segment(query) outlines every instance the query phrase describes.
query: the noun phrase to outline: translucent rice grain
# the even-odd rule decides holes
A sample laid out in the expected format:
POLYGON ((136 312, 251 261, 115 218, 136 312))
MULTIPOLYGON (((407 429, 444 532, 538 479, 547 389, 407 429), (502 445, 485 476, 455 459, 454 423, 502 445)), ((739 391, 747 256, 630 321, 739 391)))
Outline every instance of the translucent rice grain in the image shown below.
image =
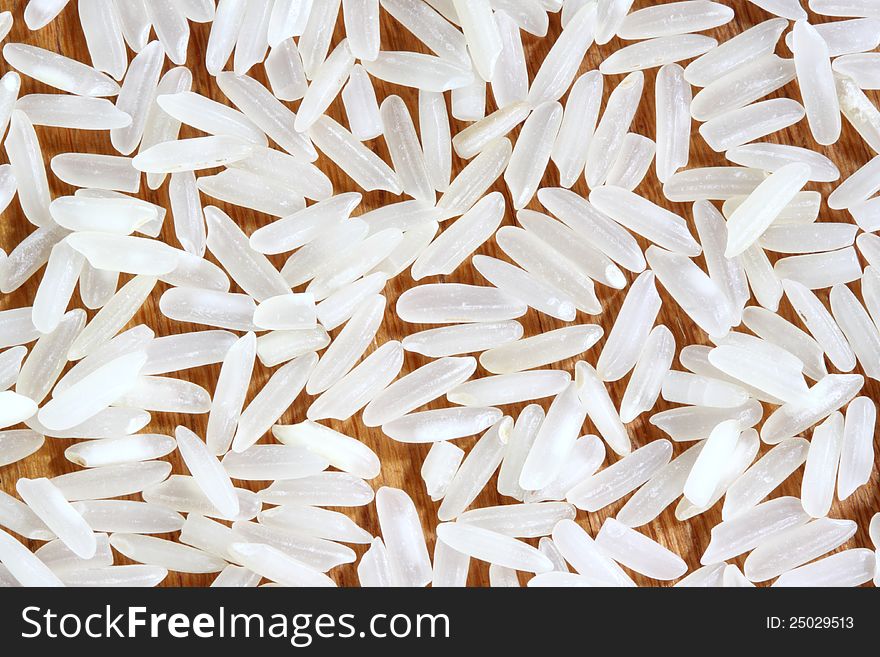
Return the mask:
POLYGON ((374 479, 380 472, 380 461, 373 451, 357 439, 313 422, 306 421, 293 425, 275 425, 271 431, 278 440, 286 445, 304 447, 327 460, 333 467, 365 479, 374 479))
POLYGON ((99 0, 99 2, 86 3, 82 6, 78 7, 80 23, 83 30, 92 63, 96 69, 109 73, 115 80, 120 80, 125 73, 128 62, 118 12, 113 0, 99 0))
POLYGON ((512 319, 520 316, 526 312, 527 306, 493 288, 456 284, 429 284, 411 288, 399 297, 396 309, 399 317, 404 321, 414 323, 454 323, 478 321, 498 321, 512 319))
POLYGON ((443 498, 464 456, 464 451, 452 443, 444 441, 439 441, 433 443, 422 465, 420 473, 426 487, 426 492, 433 501, 437 501, 443 498))
POLYGON ((702 31, 723 25, 734 19, 733 9, 719 3, 702 0, 691 0, 649 7, 629 14, 623 19, 617 33, 620 38, 628 40, 640 39, 702 31))
POLYGON ((569 188, 579 179, 585 168, 590 143, 596 126, 602 98, 603 78, 596 70, 580 76, 574 83, 568 95, 562 120, 550 157, 559 170, 560 182, 561 187, 569 188))
POLYGON ((803 509, 798 498, 782 497, 766 502, 741 513, 715 526, 712 530, 712 537, 709 545, 701 559, 701 563, 706 564, 716 563, 733 558, 756 547, 770 538, 786 530, 803 525, 810 519, 803 509))
MULTIPOLYGON (((557 261, 560 255, 563 262, 575 268, 575 273, 580 277, 585 276, 601 284, 618 289, 625 287, 625 278, 622 273, 605 254, 595 247, 589 238, 543 214, 530 210, 523 209, 517 212, 517 222, 542 243, 537 250, 542 251, 548 247, 553 253, 553 260, 557 261)), ((584 281, 582 287, 586 288, 584 296, 593 299, 592 285, 584 281)), ((581 298, 582 295, 574 295, 579 304, 587 305, 587 298, 581 298)), ((571 283, 562 283, 562 288, 572 288, 571 283)), ((532 267, 538 271, 540 267, 532 267)))
POLYGON ((601 63, 599 70, 605 75, 622 74, 666 65, 700 56, 717 46, 717 40, 702 35, 688 34, 655 38, 638 42, 615 51, 601 63))
POLYGON ((34 453, 42 447, 44 440, 42 435, 28 429, 0 432, 0 465, 8 465, 21 460, 34 453))
POLYGON ((732 309, 717 284, 713 281, 686 256, 669 252, 652 245, 646 252, 646 257, 650 266, 663 286, 689 317, 708 334, 714 336, 721 336, 726 333, 732 322, 732 309))
POLYGON ((76 338, 70 346, 69 356, 70 360, 78 360, 92 353, 100 346, 111 338, 130 321, 136 312, 140 308, 155 286, 156 278, 149 276, 135 276, 114 295, 94 317, 88 325, 76 338))
POLYGON ((734 163, 767 171, 776 171, 787 164, 795 162, 801 162, 811 167, 810 180, 822 182, 832 182, 839 179, 840 173, 836 165, 829 159, 823 155, 814 151, 796 146, 760 142, 737 147, 724 154, 726 158, 734 163))
POLYGON ((736 420, 727 420, 716 426, 709 435, 704 447, 697 458, 687 478, 683 491, 688 500, 697 506, 707 506, 724 473, 724 467, 731 459, 741 432, 739 424, 736 420))
POLYGON ((446 228, 443 233, 430 244, 413 263, 411 271, 414 280, 437 274, 450 275, 465 259, 494 234, 503 217, 505 205, 503 196, 496 191, 479 201, 460 218, 446 228))
POLYGON ((620 408, 620 418, 625 424, 632 421, 642 413, 653 408, 673 359, 675 342, 671 332, 663 325, 654 328, 644 341, 631 377, 623 396, 620 408))
POLYGON ((245 295, 188 287, 166 289, 160 298, 159 305, 161 313, 172 320, 201 324, 238 331, 255 331, 252 319, 256 305, 251 297, 245 295))
POLYGON ((61 572, 61 577, 64 585, 72 587, 155 587, 168 576, 168 570, 161 567, 135 564, 133 565, 109 566, 61 572))
POLYGON ((600 471, 582 482, 570 490, 567 496, 568 501, 580 509, 596 511, 618 500, 640 486, 668 462, 672 454, 672 444, 665 440, 656 440, 633 452, 614 464, 600 471))
POLYGON ((274 95, 281 100, 292 101, 301 99, 307 90, 308 85, 302 65, 302 61, 295 42, 289 38, 272 47, 264 62, 265 71, 274 95))
POLYGON ((519 485, 519 479, 523 466, 545 416, 543 409, 539 405, 532 404, 523 409, 516 421, 505 451, 498 477, 497 489, 500 494, 523 501, 526 491, 519 485))
POLYGON ((327 418, 347 419, 368 403, 386 387, 398 375, 403 363, 403 349, 398 341, 390 341, 380 346, 345 376, 323 393, 312 403, 307 412, 307 418, 314 421, 327 418))
POLYGON ((176 64, 181 65, 185 63, 190 34, 189 25, 179 6, 169 0, 144 0, 146 13, 163 48, 169 59, 176 64))
POLYGON ((552 562, 536 548, 515 539, 490 530, 460 522, 454 523, 442 523, 437 529, 439 539, 445 543, 451 544, 453 548, 480 560, 514 569, 530 572, 548 572, 552 570, 552 562))
POLYGON ((260 523, 288 530, 297 530, 316 537, 348 543, 367 544, 372 541, 372 536, 344 514, 315 507, 295 505, 286 505, 262 512, 259 517, 260 523))
POLYGON ((451 159, 452 145, 449 122, 445 101, 441 93, 419 90, 419 129, 428 177, 436 191, 444 191, 448 188, 451 176, 451 159))
POLYGON ((426 91, 440 93, 451 90, 461 90, 474 84, 474 75, 471 70, 442 58, 414 52, 398 51, 381 51, 374 60, 363 62, 365 70, 373 77, 394 84, 426 91))
POLYGON ((699 131, 708 145, 716 152, 722 152, 768 135, 798 123, 805 115, 805 110, 798 102, 788 98, 778 98, 759 102, 728 112, 701 125, 699 131))
POLYGON ((27 116, 21 110, 13 110, 9 122, 9 130, 4 143, 12 174, 16 182, 19 202, 26 219, 38 227, 52 225, 49 211, 50 197, 47 178, 40 145, 33 127, 27 116))
POLYGON ((245 543, 235 542, 230 545, 229 550, 230 554, 249 569, 285 586, 301 586, 334 587, 335 583, 328 577, 317 570, 271 546, 259 543, 245 543))
MULTIPOLYGON (((878 53, 860 53, 856 54, 849 54, 838 57, 832 61, 832 69, 838 74, 852 79, 859 88, 874 90, 880 88, 880 70, 878 53)), ((874 44, 877 39, 872 37, 870 44, 874 44)), ((876 23, 872 21, 872 25, 876 28, 876 23)))
POLYGON ((695 95, 691 107, 692 116, 699 121, 706 121, 723 116, 726 113, 745 107, 775 91, 795 79, 795 66, 792 60, 782 59, 773 54, 768 54, 725 75, 707 86, 695 95))
POLYGON ((78 471, 54 477, 50 480, 62 493, 68 501, 74 501, 104 499, 129 495, 143 491, 148 487, 163 481, 167 478, 171 470, 171 465, 164 461, 147 461, 135 463, 101 467, 78 471))
POLYGON ((728 221, 728 243, 724 255, 731 257, 738 255, 755 242, 766 229, 774 222, 784 207, 790 203, 810 178, 810 167, 800 162, 786 165, 772 174, 754 190, 748 198, 733 212, 728 221))
POLYGON ((749 307, 743 311, 743 320, 746 326, 760 337, 789 351, 804 363, 804 371, 810 378, 817 380, 823 377, 827 372, 822 355, 822 349, 810 336, 774 313, 758 307, 749 307))
POLYGON ((319 149, 342 169, 361 187, 366 191, 383 189, 398 195, 402 190, 401 183, 396 173, 374 153, 365 147, 349 132, 340 125, 325 115, 311 127, 309 134, 319 149))
POLYGON ((78 95, 94 97, 115 96, 120 90, 119 85, 108 76, 91 67, 59 54, 35 46, 18 43, 7 43, 3 48, 3 56, 8 64, 29 77, 44 83, 56 89, 78 95))
POLYGON ((508 416, 500 420, 479 439, 467 455, 449 485, 438 512, 438 518, 442 521, 450 521, 461 515, 485 487, 488 481, 499 466, 503 457, 503 452, 514 423, 508 416))
POLYGON ((245 12, 248 0, 220 0, 217 6, 214 19, 212 23, 206 49, 205 60, 206 67, 211 76, 216 76, 225 66, 233 50, 245 12))
POLYGON ((569 572, 568 566, 564 558, 558 548, 550 537, 542 537, 538 543, 538 549, 546 555, 553 563, 555 572, 565 573, 569 572))
POLYGON ((37 557, 26 547, 4 531, 0 531, 0 558, 13 578, 23 586, 31 586, 58 587, 64 585, 58 577, 37 557))
POLYGON ((502 412, 497 408, 474 407, 455 407, 411 413, 383 425, 382 430, 387 436, 399 442, 412 443, 426 443, 444 440, 452 440, 473 435, 488 428, 502 417, 502 412))
POLYGON ((274 4, 269 23, 267 36, 269 45, 274 47, 283 40, 293 36, 301 36, 305 30, 313 4, 313 0, 280 0, 274 4))
POLYGON ((675 510, 675 517, 681 521, 697 516, 707 511, 717 503, 732 483, 747 469, 754 459, 758 451, 760 442, 757 431, 750 428, 742 432, 729 462, 725 464, 719 481, 707 504, 703 506, 694 505, 685 496, 680 500, 675 510))
POLYGON ((628 14, 633 3, 632 0, 599 0, 597 4, 597 12, 595 32, 596 43, 601 44, 606 44, 615 36, 626 16, 628 14))
POLYGON ((302 156, 309 161, 315 161, 317 154, 307 135, 295 131, 293 127, 296 117, 292 112, 271 94, 271 92, 254 79, 247 76, 237 76, 229 71, 217 75, 217 83, 224 95, 231 101, 255 124, 270 138, 283 149, 294 156, 302 156))
POLYGON ((633 237, 621 226, 600 212, 585 199, 570 191, 559 188, 540 189, 538 196, 542 204, 561 220, 612 260, 632 272, 639 273, 645 269, 645 262, 641 249, 633 237))
POLYGON ((638 71, 628 75, 611 93, 602 116, 590 141, 585 174, 587 183, 590 188, 596 188, 604 182, 617 156, 618 151, 629 129, 641 99, 645 75, 638 71))
MULTIPOLYGON (((71 344, 83 327, 85 318, 82 310, 77 309, 65 314, 52 332, 40 336, 24 363, 16 373, 15 389, 18 394, 25 396, 37 403, 42 403, 54 385, 67 363, 67 352, 71 344)), ((19 364, 22 357, 18 357, 19 364)))
POLYGON ((645 272, 636 279, 624 300, 598 361, 596 368, 604 381, 616 381, 626 375, 634 365, 660 310, 661 303, 654 281, 654 275, 650 272, 645 272))
POLYGON ((522 335, 523 330, 521 325, 514 321, 474 323, 426 330, 406 336, 401 344, 405 350, 436 358, 467 353, 485 351, 519 339, 522 335))
POLYGON ((495 374, 503 374, 531 369, 577 356, 583 353, 596 343, 602 336, 602 329, 595 325, 587 324, 561 328, 500 346, 483 352, 480 357, 480 364, 487 370, 495 374))
POLYGON ((236 516, 239 512, 239 500, 231 482, 224 469, 201 439, 192 432, 184 427, 178 427, 175 432, 179 450, 183 459, 193 478, 211 502, 223 516, 236 516))
POLYGON ((468 2, 461 0, 453 0, 453 4, 460 21, 470 54, 473 59, 476 69, 483 80, 490 81, 501 53, 502 47, 501 37, 493 15, 489 0, 479 0, 468 2))
POLYGON ((458 87, 452 90, 451 115, 456 119, 469 122, 478 121, 484 118, 486 113, 486 84, 475 71, 472 75, 473 83, 458 87))
POLYGON ((349 217, 352 210, 360 203, 361 195, 356 193, 343 193, 312 205, 288 215, 279 220, 263 226, 252 233, 249 239, 251 248, 261 253, 274 254, 293 250, 320 237, 321 230, 339 224, 349 217))
POLYGON ((809 446, 808 442, 802 438, 786 439, 778 444, 733 483, 727 491, 723 507, 723 519, 728 520, 738 516, 753 507, 805 462, 809 446))
POLYGON ((540 312, 565 321, 573 321, 576 314, 576 308, 573 301, 555 288, 514 265, 486 256, 478 255, 473 257, 472 262, 475 269, 492 284, 504 292, 520 299, 540 312))
POLYGON ((227 565, 211 583, 211 587, 238 588, 256 587, 262 579, 261 576, 245 568, 233 565, 227 565))
POLYGON ((433 570, 431 585, 434 588, 465 587, 470 564, 470 556, 452 548, 442 540, 437 540, 434 547, 433 570))
POLYGON ((202 546, 184 539, 190 521, 198 514, 230 520, 250 519, 256 516, 260 509, 261 503, 257 495, 248 490, 236 488, 240 510, 238 516, 231 518, 223 518, 197 485, 192 477, 180 475, 172 475, 171 477, 144 490, 142 495, 146 503, 172 509, 179 512, 189 514, 183 529, 182 542, 192 544, 198 547, 202 546))
POLYGON ((263 61, 265 57, 268 45, 267 36, 269 23, 273 7, 267 4, 249 1, 247 10, 242 17, 237 36, 233 58, 233 70, 236 75, 243 75, 249 71, 252 66, 263 61))
POLYGON ((880 374, 880 368, 877 363, 878 353, 880 353, 880 334, 872 320, 854 294, 845 285, 835 284, 831 291, 830 298, 831 311, 838 325, 844 334, 856 357, 868 377, 876 379, 880 374))
POLYGON ((624 140, 618 157, 608 174, 605 185, 619 187, 631 191, 638 187, 644 178, 654 158, 655 152, 655 143, 650 139, 634 133, 629 133, 624 140))
POLYGON ((585 530, 572 520, 563 520, 558 523, 552 534, 552 539, 565 559, 578 573, 602 583, 603 586, 628 587, 634 587, 635 583, 593 540, 585 530))
POLYGON ((872 440, 876 418, 876 407, 868 397, 858 397, 851 402, 847 408, 843 434, 837 486, 837 495, 840 500, 846 499, 857 489, 868 482, 874 455, 874 450, 872 440))
POLYGON ((616 515, 618 522, 630 527, 638 527, 654 519, 675 500, 681 496, 689 474, 705 443, 699 442, 656 472, 627 502, 616 515))
POLYGON ((862 138, 875 152, 880 150, 880 112, 874 104, 858 87, 849 77, 837 74, 835 78, 841 111, 848 121, 862 138))
POLYGON ((484 195, 485 191, 494 183, 504 170, 507 165, 512 153, 512 146, 508 139, 504 138, 496 141, 489 145, 464 168, 452 181, 437 203, 437 207, 443 209, 451 217, 465 212, 484 195))
POLYGON ((774 582, 773 587, 807 587, 832 586, 836 587, 859 586, 870 580, 874 576, 875 556, 871 550, 863 549, 849 549, 801 567, 785 572, 774 582))
POLYGON ((809 428, 849 402, 863 386, 864 378, 857 374, 828 374, 810 389, 802 402, 795 404, 786 404, 780 407, 767 418, 761 430, 761 438, 765 443, 776 444, 809 428))
POLYGON ((130 125, 132 117, 117 108, 109 101, 105 99, 58 94, 28 94, 15 102, 15 108, 24 112, 33 124, 71 129, 100 130, 119 128, 130 125))
POLYGON ((523 48, 519 28, 515 21, 502 11, 495 11, 495 18, 501 38, 502 48, 491 83, 492 92, 497 106, 501 108, 513 103, 526 100, 528 93, 528 76, 523 48))
POLYGON ((129 406, 152 411, 194 414, 207 413, 210 409, 210 396, 207 390, 200 386, 184 380, 170 377, 148 376, 140 376, 134 387, 114 402, 121 406, 129 406))
POLYGON ((687 564, 677 555, 658 543, 612 518, 606 519, 596 537, 596 545, 609 556, 629 568, 650 577, 664 581, 676 579, 687 571, 687 564))
POLYGON ((752 244, 738 256, 755 298, 762 307, 774 312, 778 309, 778 305, 783 293, 781 282, 775 273, 772 265, 764 250, 756 244, 752 244))
POLYGON ((241 414, 232 445, 233 452, 242 452, 259 440, 290 406, 304 387, 317 361, 316 354, 309 354, 295 359, 277 370, 241 414))
POLYGON ((611 398, 597 372, 587 362, 581 361, 576 364, 575 377, 579 397, 593 423, 611 448, 619 455, 627 455, 631 450, 631 443, 630 439, 611 398))
POLYGON ((821 518, 806 524, 792 528, 777 535, 757 547, 746 560, 744 570, 746 577, 753 582, 765 581, 814 559, 834 549, 848 540, 855 532, 857 527, 854 521, 821 518))
POLYGON ((856 363, 853 351, 832 315, 826 310, 824 306, 809 289, 795 281, 785 280, 783 284, 788 298, 798 315, 823 349, 837 369, 844 372, 851 371, 856 363))
POLYGON ((571 379, 569 373, 552 370, 537 370, 535 371, 514 373, 481 378, 463 383, 447 393, 447 399, 452 403, 468 406, 495 406, 528 401, 559 394, 571 379))
POLYGON ((531 106, 537 107, 543 103, 558 100, 569 88, 587 51, 592 43, 596 20, 596 7, 591 3, 581 9, 563 30, 552 46, 542 62, 529 88, 528 101, 531 106))
POLYGON ((29 30, 36 31, 49 24, 59 14, 63 11, 69 0, 32 0, 27 3, 24 12, 24 20, 29 30))
POLYGON ((757 59, 773 52, 782 33, 789 24, 781 18, 774 18, 763 22, 738 34, 689 64, 685 70, 685 80, 696 86, 705 87, 738 68, 745 66, 757 59))
POLYGON ((64 455, 71 462, 84 467, 97 467, 157 459, 170 453, 176 448, 176 443, 172 437, 159 434, 135 434, 135 435, 93 440, 72 445, 65 450, 64 455))
POLYGON ((432 577, 432 570, 422 528, 416 508, 409 496, 402 490, 382 486, 377 493, 376 504, 379 523, 388 554, 391 574, 393 583, 398 586, 421 587, 429 583, 432 577))
POLYGON ((380 108, 384 131, 395 170, 400 178, 404 191, 415 198, 433 204, 436 195, 429 179, 425 160, 410 115, 403 101, 397 96, 389 96, 382 104, 380 108))
MULTIPOLYGON (((409 3, 404 0, 382 0, 381 4, 383 9, 415 36, 418 40, 438 55, 461 65, 469 65, 469 57, 467 53, 467 44, 462 33, 446 20, 426 3, 409 3)), ((448 2, 451 8, 452 3, 448 2)))
POLYGON ((89 559, 95 555, 97 545, 95 536, 90 527, 65 498, 61 491, 46 478, 33 479, 21 478, 16 482, 16 489, 23 500, 52 531, 80 558, 89 559))
POLYGON ((370 548, 364 554, 357 566, 359 582, 362 587, 388 587, 392 586, 390 566, 385 548, 381 538, 374 538, 370 548))
POLYGON ((235 479, 248 481, 261 480, 283 481, 316 475, 326 470, 328 461, 302 447, 270 444, 272 445, 255 445, 241 453, 229 452, 223 457, 222 466, 227 476, 235 479))
POLYGON ((838 99, 826 42, 816 30, 805 20, 800 20, 795 23, 793 31, 793 51, 800 89, 809 124, 814 137, 819 144, 832 144, 839 138, 841 125, 838 99))

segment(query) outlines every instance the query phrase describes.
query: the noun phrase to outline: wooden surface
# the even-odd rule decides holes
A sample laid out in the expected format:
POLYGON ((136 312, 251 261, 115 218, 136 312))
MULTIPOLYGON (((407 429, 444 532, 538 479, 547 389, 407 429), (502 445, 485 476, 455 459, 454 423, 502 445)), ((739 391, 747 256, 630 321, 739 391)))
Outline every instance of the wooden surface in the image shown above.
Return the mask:
MULTIPOLYGON (((346 422, 328 422, 331 427, 360 438, 380 455, 383 473, 371 482, 375 490, 384 485, 403 488, 415 499, 432 553, 437 506, 426 496, 419 470, 430 445, 396 444, 377 429, 364 428, 356 418, 346 422)), ((27 31, 22 16, 25 0, 3 0, 0 9, 11 9, 16 23, 7 41, 28 43, 48 48, 85 62, 90 62, 73 1, 53 23, 36 33, 27 31)), ((683 557, 693 571, 708 543, 710 529, 720 521, 720 503, 707 513, 680 524, 673 516, 674 503, 658 519, 639 529, 683 557)), ((816 146, 804 121, 768 139, 811 148, 832 157, 846 177, 874 155, 845 121, 840 143, 828 148, 816 146)), ((53 476, 79 469, 62 456, 70 440, 49 439, 38 453, 18 463, 0 469, 0 488, 14 494, 14 482, 21 477, 53 476)), ((113 153, 108 134, 37 127, 46 165, 53 155, 69 151, 113 153)), ((870 547, 867 529, 870 517, 878 508, 878 479, 875 467, 870 483, 843 503, 835 502, 830 516, 858 520, 859 531, 844 547, 870 547)), ((226 103, 203 64, 209 26, 193 24, 187 63, 194 75, 193 90, 226 103)), ((658 319, 673 331, 679 349, 687 344, 706 343, 706 338, 661 289, 664 304, 658 319)), ((33 230, 15 199, 0 219, 0 244, 7 252, 33 230)), ((736 21, 710 33, 721 41, 771 17, 744 0, 726 2, 737 10, 736 21)), ((158 311, 158 297, 164 287, 162 283, 133 323, 146 323, 160 336, 207 327, 169 323, 158 311)), ((155 414, 147 431, 171 434, 180 423, 204 437, 207 415, 155 414)), ((550 45, 560 32, 559 14, 552 14, 548 38, 539 39, 523 33, 530 76, 534 76, 550 45)), ((653 91, 656 70, 646 71, 645 94, 631 131, 655 138, 653 91)), ((382 12, 382 45, 385 50, 426 50, 410 34, 382 12)), ((605 311, 598 317, 579 315, 577 323, 600 323, 608 333, 626 292, 596 286, 605 311)), ((690 204, 670 203, 663 198, 653 167, 637 192, 693 221, 690 204)), ((429 327, 402 323, 389 311, 372 347, 429 327)), ((203 204, 217 204, 237 220, 247 234, 274 218, 203 198, 203 204)), ((690 167, 729 164, 701 141, 694 122, 690 167)), ((0 310, 31 304, 42 270, 20 289, 0 299, 0 310)), ((628 426, 635 448, 665 435, 647 423, 647 412, 628 426)), ((578 512, 577 520, 594 536, 605 518, 616 514, 623 501, 595 513, 578 512)), ((527 336, 563 326, 560 322, 531 311, 522 320, 527 336)), ((213 391, 219 365, 174 374, 213 391)), ((317 164, 333 179, 336 193, 359 189, 322 155, 317 164)), ((374 506, 343 510, 374 535, 379 533, 374 506)), ((592 70, 622 43, 616 40, 604 46, 591 48, 580 72, 592 70)), ((407 271, 388 283, 384 291, 392 310, 399 294, 414 284, 407 271)), ((379 100, 394 92, 402 96, 415 117, 417 94, 413 89, 395 88, 376 81, 379 100)), ((164 585, 208 585, 215 575, 169 574, 164 585)), ((387 192, 366 193, 357 214, 401 199, 387 192)), ((311 399, 304 392, 282 418, 282 423, 302 422, 311 399)), ((422 280, 486 284, 466 264, 451 276, 422 280)), ((496 493, 494 477, 472 507, 512 503, 496 493)), ((355 563, 336 568, 331 574, 340 585, 357 585, 355 563)), ((472 561, 469 584, 488 585, 488 564, 472 561)), ((802 468, 771 495, 799 495, 802 468)), ((153 193, 143 183, 141 197, 168 207, 167 184, 153 193)), ((251 394, 261 387, 272 371, 257 364, 251 394)), ((403 374, 426 363, 428 359, 407 352, 403 374)), ((49 173, 53 197, 75 191, 49 173)), ((55 91, 29 79, 24 79, 22 94, 55 91)), ((509 205, 503 224, 516 223, 503 180, 492 188, 504 193, 509 205)), ((850 221, 848 215, 823 208, 822 220, 850 221)), ((177 247, 169 214, 161 237, 177 247)), ((620 402, 627 378, 609 386, 614 399, 620 402)), ((549 165, 543 187, 559 184, 554 166, 549 165)), ((368 145, 390 163, 381 137, 368 145)), ((871 380, 862 392, 878 400, 878 384, 871 380)), ((339 99, 329 111, 336 119, 346 122, 339 99)), ((623 76, 609 76, 605 82, 605 98, 623 76)), ((589 362, 595 363, 604 341, 583 355, 589 362)), ((481 253, 500 255, 493 241, 480 248, 481 253)), ((796 82, 780 93, 799 100, 796 82)), ((266 83, 262 66, 257 65, 249 74, 266 83)), ((505 406, 504 411, 515 418, 523 405, 505 406)), ((175 455, 171 456, 175 473, 187 472, 175 455)), ((829 194, 834 184, 812 185, 808 187, 829 194)), ((589 192, 582 178, 573 189, 584 196, 589 192)), ((658 582, 633 574, 639 584, 655 586, 658 582)), ((792 310, 784 300, 780 313, 792 320, 792 310)), ((341 14, 333 44, 342 38, 341 14)), ((199 136, 196 132, 184 127, 180 137, 199 136)), ((554 365, 572 371, 574 360, 554 365)), ((475 438, 457 441, 467 451, 475 438)), ((779 55, 791 57, 785 45, 780 41, 779 55)), ((675 444, 676 456, 692 443, 675 444)), ((279 269, 287 256, 271 257, 279 269)), ((588 419, 583 433, 596 433, 588 419)), ((660 399, 654 411, 671 407, 660 399)), ((462 168, 463 162, 455 158, 454 173, 462 168)), ((490 92, 487 111, 495 110, 490 92)), ((354 546, 359 558, 366 546, 354 546)), ((454 121, 453 133, 465 126, 454 121)), ((542 210, 536 199, 528 207, 542 210)), ((250 488, 261 489, 267 484, 258 482, 250 488)), ((871 92, 873 102, 880 101, 878 94, 871 92)), ((636 8, 654 3, 636 2, 636 8)), ((0 74, 9 69, 2 61, 0 74)), ((605 465, 617 459, 612 453, 605 465)), ((827 290, 819 293, 827 301, 827 290)), ((550 400, 539 401, 546 408, 550 400)))

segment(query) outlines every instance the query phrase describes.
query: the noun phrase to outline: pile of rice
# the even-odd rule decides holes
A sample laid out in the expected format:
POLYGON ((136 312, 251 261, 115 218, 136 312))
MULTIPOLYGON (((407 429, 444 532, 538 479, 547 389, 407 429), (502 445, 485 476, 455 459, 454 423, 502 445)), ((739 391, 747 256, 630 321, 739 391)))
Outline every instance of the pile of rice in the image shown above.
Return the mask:
POLYGON ((465 586, 628 586, 667 583, 684 586, 853 586, 880 581, 875 382, 880 375, 880 51, 880 1, 794 0, 635 2, 628 0, 220 0, 28 0, 0 14, 0 138, 7 163, 0 165, 0 480, 0 586, 145 586, 183 582, 230 586, 465 586))

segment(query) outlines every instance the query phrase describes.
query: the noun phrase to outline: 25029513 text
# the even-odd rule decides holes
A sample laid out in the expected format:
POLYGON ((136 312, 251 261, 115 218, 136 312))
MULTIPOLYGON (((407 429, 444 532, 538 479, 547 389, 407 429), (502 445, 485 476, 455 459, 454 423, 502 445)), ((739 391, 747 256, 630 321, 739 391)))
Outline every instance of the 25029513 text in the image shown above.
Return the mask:
POLYGON ((855 625, 853 616, 792 616, 788 617, 768 616, 766 619, 766 629, 773 629, 853 629, 855 625))

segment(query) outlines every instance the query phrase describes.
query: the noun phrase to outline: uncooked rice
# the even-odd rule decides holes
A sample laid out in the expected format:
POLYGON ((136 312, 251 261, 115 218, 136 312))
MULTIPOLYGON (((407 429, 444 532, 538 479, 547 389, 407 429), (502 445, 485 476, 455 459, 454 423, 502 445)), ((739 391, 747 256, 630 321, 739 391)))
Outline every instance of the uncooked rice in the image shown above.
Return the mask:
POLYGON ((786 0, 647 2, 624 0, 529 2, 392 0, 304 2, 72 2, 31 0, 0 16, 3 67, 0 71, 0 208, 5 224, 0 262, 0 586, 157 586, 179 572, 187 583, 216 586, 636 586, 856 586, 880 583, 874 385, 880 373, 880 154, 880 98, 880 16, 875 3, 786 0), (390 49, 389 29, 403 36, 414 50, 390 49), (59 37, 60 31, 82 33, 81 48, 59 37))

